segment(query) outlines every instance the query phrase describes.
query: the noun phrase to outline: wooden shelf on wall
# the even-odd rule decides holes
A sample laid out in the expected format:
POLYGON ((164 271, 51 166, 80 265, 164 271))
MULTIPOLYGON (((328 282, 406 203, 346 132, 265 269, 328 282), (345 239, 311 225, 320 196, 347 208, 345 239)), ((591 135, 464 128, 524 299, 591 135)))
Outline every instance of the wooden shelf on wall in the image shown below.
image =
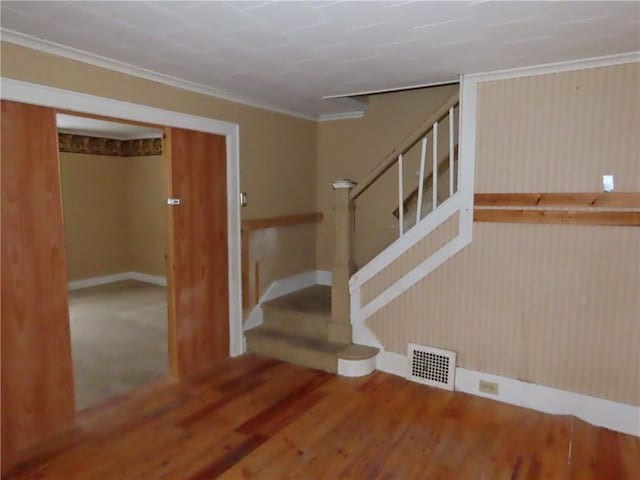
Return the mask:
POLYGON ((640 209, 640 192, 598 192, 596 193, 478 193, 474 195, 474 201, 475 207, 512 207, 516 206, 525 207, 556 207, 579 208, 631 208, 640 209))
POLYGON ((601 192, 587 193, 479 193, 474 195, 474 221, 481 222, 547 224, 598 225, 609 226, 640 226, 640 192, 615 192, 605 193, 601 192))
POLYGON ((323 217, 323 213, 317 212, 315 213, 302 214, 256 219, 248 219, 242 220, 241 225, 242 231, 248 231, 278 227, 290 226, 308 223, 312 223, 321 221, 323 217))
POLYGON ((508 223, 553 224, 592 225, 617 226, 640 226, 640 212, 602 211, 581 211, 547 210, 501 209, 474 209, 474 221, 479 222, 508 223))

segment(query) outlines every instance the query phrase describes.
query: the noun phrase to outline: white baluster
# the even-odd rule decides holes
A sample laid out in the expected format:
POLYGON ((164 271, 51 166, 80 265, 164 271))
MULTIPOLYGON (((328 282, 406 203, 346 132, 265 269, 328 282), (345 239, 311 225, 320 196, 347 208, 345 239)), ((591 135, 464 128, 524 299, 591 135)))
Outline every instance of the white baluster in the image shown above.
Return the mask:
POLYGON ((404 231, 404 225, 403 221, 404 211, 403 176, 403 156, 401 153, 398 158, 398 190, 399 212, 398 216, 399 220, 399 236, 402 236, 404 231))
POLYGON ((427 137, 425 136, 422 141, 421 155, 420 162, 419 180, 418 191, 418 197, 416 213, 416 225, 420 220, 422 207, 423 189, 424 175, 425 161, 427 142, 427 137))
POLYGON ((438 161, 437 154, 437 147, 438 125, 437 121, 433 126, 433 157, 432 180, 433 187, 432 190, 433 195, 432 198, 432 211, 437 207, 437 194, 438 174, 438 170, 437 165, 438 161))
POLYGON ((454 191, 454 109, 452 106, 449 110, 449 196, 453 195, 454 191))

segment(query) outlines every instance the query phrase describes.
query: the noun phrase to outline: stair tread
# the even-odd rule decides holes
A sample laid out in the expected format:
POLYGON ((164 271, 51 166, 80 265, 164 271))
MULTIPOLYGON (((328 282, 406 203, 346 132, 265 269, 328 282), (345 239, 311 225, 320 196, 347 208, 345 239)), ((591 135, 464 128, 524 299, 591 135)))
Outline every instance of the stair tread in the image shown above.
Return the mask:
POLYGON ((268 307, 299 312, 317 314, 325 314, 330 315, 331 309, 331 287, 322 285, 315 285, 274 299, 263 303, 263 307, 268 307))
POLYGON ((248 335, 257 335, 274 339, 299 347, 307 348, 313 350, 320 351, 332 354, 336 354, 345 349, 347 345, 330 342, 320 339, 305 337, 291 333, 287 333, 280 331, 270 329, 264 326, 263 326, 249 330, 245 333, 248 335))
POLYGON ((254 335, 276 339, 292 346, 308 349, 333 355, 346 360, 358 360, 370 358, 378 353, 379 349, 366 346, 353 344, 336 343, 325 340, 305 337, 298 335, 270 329, 264 325, 246 332, 247 335, 254 335))
POLYGON ((338 354, 339 358, 347 360, 361 360, 371 358, 379 353, 379 349, 377 348, 362 345, 354 344, 350 344, 338 354))

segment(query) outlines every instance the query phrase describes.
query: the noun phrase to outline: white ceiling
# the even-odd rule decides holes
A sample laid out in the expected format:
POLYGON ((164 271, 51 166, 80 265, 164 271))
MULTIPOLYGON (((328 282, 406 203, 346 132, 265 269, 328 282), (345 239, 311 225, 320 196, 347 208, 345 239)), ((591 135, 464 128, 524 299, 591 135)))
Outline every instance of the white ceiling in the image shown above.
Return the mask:
POLYGON ((410 85, 455 81, 461 73, 474 73, 640 50, 640 2, 490 2, 486 1, 464 2, 355 2, 351 1, 323 2, 133 2, 5 1, 1 1, 1 26, 7 29, 229 93, 260 104, 266 104, 309 116, 345 112, 350 108, 321 98, 326 96, 398 88, 410 85))
POLYGON ((56 119, 59 132, 113 139, 125 140, 145 138, 161 138, 162 134, 161 130, 128 124, 100 120, 63 114, 57 114, 56 119))

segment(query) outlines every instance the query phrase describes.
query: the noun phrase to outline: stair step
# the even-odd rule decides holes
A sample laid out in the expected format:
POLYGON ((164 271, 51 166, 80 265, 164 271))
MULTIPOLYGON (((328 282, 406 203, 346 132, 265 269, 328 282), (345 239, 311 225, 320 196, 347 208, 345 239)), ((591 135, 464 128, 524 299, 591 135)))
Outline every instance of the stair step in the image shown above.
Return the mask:
POLYGON ((331 287, 323 285, 315 285, 262 303, 263 308, 268 308, 300 312, 302 313, 330 315, 331 311, 331 287))
POLYGON ((324 314, 316 314, 277 309, 272 307, 263 307, 263 325, 274 331, 295 334, 312 339, 326 340, 328 335, 328 322, 331 317, 324 314))
POLYGON ((328 322, 331 317, 330 313, 331 303, 331 289, 326 286, 317 285, 262 303, 263 315, 263 324, 270 330, 297 335, 313 339, 326 340, 328 335, 328 322))
POLYGON ((363 346, 334 343, 319 339, 315 339, 271 329, 265 325, 245 332, 248 351, 307 367, 319 369, 332 373, 338 373, 338 358, 356 360, 370 358, 378 353, 377 349, 363 346))

